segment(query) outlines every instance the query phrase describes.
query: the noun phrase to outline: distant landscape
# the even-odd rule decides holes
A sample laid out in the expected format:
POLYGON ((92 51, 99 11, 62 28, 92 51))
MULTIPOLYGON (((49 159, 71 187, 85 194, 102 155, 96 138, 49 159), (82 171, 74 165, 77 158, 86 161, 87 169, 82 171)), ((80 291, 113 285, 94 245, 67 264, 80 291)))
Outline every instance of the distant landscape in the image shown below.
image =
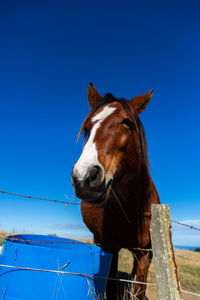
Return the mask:
POLYGON ((192 250, 199 249, 200 248, 200 244, 199 246, 188 246, 174 245, 174 249, 175 248, 182 250, 192 250))

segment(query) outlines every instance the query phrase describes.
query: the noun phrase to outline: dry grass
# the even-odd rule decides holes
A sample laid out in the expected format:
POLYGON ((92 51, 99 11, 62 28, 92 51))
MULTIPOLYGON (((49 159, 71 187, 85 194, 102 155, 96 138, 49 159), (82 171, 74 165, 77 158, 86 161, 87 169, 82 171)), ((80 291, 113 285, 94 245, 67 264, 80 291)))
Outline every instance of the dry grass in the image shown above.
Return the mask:
POLYGON ((0 231, 0 246, 4 245, 3 244, 3 241, 6 236, 11 235, 13 234, 9 232, 9 233, 5 231, 0 231))
MULTIPOLYGON (((175 249, 175 254, 178 271, 179 280, 180 280, 181 289, 194 292, 200 294, 200 253, 198 252, 183 250, 175 249)), ((132 267, 133 260, 132 255, 128 250, 122 249, 119 254, 119 274, 130 278, 132 267)), ((149 300, 158 300, 157 292, 157 288, 153 286, 148 286, 147 291, 147 295, 149 300)), ((155 277, 154 266, 153 261, 150 267, 147 281, 150 282, 155 283, 155 277)), ((195 300, 200 299, 199 297, 183 293, 183 299, 188 300, 195 300)))

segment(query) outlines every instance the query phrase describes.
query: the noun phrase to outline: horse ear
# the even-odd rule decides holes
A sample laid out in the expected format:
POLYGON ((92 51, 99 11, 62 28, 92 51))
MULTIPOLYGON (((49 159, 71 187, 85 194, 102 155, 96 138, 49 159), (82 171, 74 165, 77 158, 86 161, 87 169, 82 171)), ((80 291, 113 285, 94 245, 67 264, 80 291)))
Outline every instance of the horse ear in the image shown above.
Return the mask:
POLYGON ((91 108, 100 100, 101 96, 93 85, 91 81, 90 84, 89 84, 87 92, 88 96, 88 101, 91 108))
POLYGON ((150 90, 150 91, 143 95, 141 95, 137 96, 130 100, 130 104, 137 113, 140 113, 144 111, 151 98, 153 94, 153 89, 150 90))

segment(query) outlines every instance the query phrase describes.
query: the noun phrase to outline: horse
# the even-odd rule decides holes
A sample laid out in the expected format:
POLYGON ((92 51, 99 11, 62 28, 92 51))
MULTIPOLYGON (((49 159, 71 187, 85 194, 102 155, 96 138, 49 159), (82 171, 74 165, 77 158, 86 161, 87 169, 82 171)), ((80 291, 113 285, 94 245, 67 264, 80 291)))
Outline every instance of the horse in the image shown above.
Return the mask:
MULTIPOLYGON (((146 138, 144 128, 138 116, 145 108, 149 102, 153 93, 153 89, 145 94, 137 96, 128 101, 122 98, 116 98, 109 93, 102 97, 92 83, 90 83, 87 91, 90 110, 81 127, 78 138, 84 133, 84 143, 83 150, 80 157, 73 167, 72 172, 72 184, 74 188, 76 196, 81 199, 81 211, 84 222, 89 229, 93 233, 95 243, 100 245, 103 249, 112 252, 113 256, 109 274, 109 278, 117 278, 118 253, 121 248, 127 248, 134 254, 134 263, 132 273, 133 278, 139 283, 135 283, 132 290, 139 300, 145 299, 146 287, 145 283, 147 279, 148 269, 152 258, 151 245, 150 232, 151 210, 151 205, 160 203, 159 196, 150 175, 148 155, 146 138)), ((115 300, 120 298, 119 287, 114 280, 108 280, 106 291, 107 300, 115 300)))

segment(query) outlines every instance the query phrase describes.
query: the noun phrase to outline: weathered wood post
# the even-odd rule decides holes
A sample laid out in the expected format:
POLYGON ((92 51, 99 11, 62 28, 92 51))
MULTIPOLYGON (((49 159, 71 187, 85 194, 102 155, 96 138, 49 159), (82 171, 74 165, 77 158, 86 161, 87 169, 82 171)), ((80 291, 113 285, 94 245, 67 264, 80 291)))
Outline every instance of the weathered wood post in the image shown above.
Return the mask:
POLYGON ((171 238, 171 222, 169 206, 168 205, 152 204, 152 215, 151 226, 150 230, 154 261, 156 280, 158 291, 159 300, 178 300, 183 299, 181 296, 179 283, 178 279, 177 270, 171 238))

